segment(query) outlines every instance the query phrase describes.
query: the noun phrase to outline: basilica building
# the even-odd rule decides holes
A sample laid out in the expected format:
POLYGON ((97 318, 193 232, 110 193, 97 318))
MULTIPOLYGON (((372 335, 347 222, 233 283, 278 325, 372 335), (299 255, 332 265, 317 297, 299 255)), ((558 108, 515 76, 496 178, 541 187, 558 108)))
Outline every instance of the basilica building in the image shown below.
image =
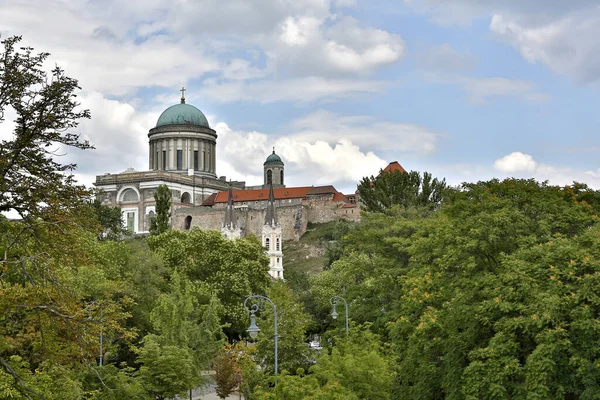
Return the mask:
POLYGON ((171 224, 174 229, 188 230, 194 227, 221 231, 224 236, 232 240, 251 234, 261 238, 271 262, 271 276, 276 279, 283 278, 283 241, 298 239, 305 231, 309 222, 326 222, 339 219, 358 220, 360 216, 355 195, 344 195, 330 185, 318 186, 286 187, 285 182, 285 164, 274 148, 263 163, 263 184, 256 186, 246 186, 245 182, 228 180, 223 176, 218 177, 216 169, 217 149, 217 134, 209 125, 205 116, 198 108, 186 103, 183 94, 180 102, 166 109, 148 133, 148 171, 127 170, 120 173, 107 173, 96 177, 95 186, 102 191, 98 196, 102 203, 120 208, 125 226, 134 234, 147 234, 155 211, 154 195, 160 185, 168 185, 172 194, 171 224))

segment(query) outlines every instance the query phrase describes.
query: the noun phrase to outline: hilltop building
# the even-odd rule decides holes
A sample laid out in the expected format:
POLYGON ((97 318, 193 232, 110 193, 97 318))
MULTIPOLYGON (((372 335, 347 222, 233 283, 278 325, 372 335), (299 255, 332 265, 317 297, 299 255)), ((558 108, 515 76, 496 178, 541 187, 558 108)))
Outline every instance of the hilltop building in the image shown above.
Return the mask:
POLYGON ((274 148, 263 163, 263 185, 249 187, 242 181, 229 181, 223 176, 217 177, 216 165, 217 149, 217 134, 210 126, 205 116, 198 108, 186 103, 183 88, 180 103, 169 107, 160 115, 155 126, 149 130, 148 171, 136 171, 129 169, 120 173, 107 173, 96 177, 95 185, 103 191, 98 197, 104 204, 120 207, 127 228, 136 234, 149 233, 150 219, 155 213, 154 195, 159 185, 166 184, 172 191, 172 216, 171 221, 173 228, 187 230, 197 226, 203 229, 219 230, 228 238, 233 239, 251 234, 261 238, 266 227, 274 227, 265 219, 271 203, 277 210, 277 217, 280 233, 279 241, 299 238, 304 233, 308 222, 325 222, 337 219, 359 220, 360 215, 354 194, 346 196, 330 185, 319 186, 285 187, 285 164, 274 148))
MULTIPOLYGON (((172 191, 171 225, 175 229, 188 230, 195 226, 207 230, 220 230, 225 238, 232 240, 252 234, 260 238, 270 260, 270 275, 277 280, 283 278, 283 240, 297 240, 306 230, 308 223, 322 223, 340 219, 355 221, 361 218, 356 194, 344 195, 330 185, 318 186, 286 187, 285 182, 285 165, 281 157, 273 151, 263 163, 263 185, 247 187, 244 181, 227 181, 225 176, 217 177, 216 166, 217 134, 209 125, 205 115, 197 108, 186 103, 183 87, 181 101, 165 110, 160 116, 155 126, 149 130, 149 171, 135 171, 131 169, 115 174, 107 173, 96 177, 95 185, 102 191, 99 197, 103 204, 120 207, 126 227, 135 234, 145 234, 149 232, 150 220, 155 213, 154 195, 159 185, 166 184, 172 191)), ((384 171, 405 170, 397 162, 391 162, 384 171)))

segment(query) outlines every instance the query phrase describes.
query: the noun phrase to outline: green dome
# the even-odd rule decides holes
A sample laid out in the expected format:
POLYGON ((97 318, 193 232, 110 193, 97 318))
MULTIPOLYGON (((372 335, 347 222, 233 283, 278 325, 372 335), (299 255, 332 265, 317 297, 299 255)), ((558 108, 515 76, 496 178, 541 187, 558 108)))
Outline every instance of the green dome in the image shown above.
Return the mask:
POLYGON ((273 153, 267 157, 267 158, 264 164, 283 164, 283 163, 280 157, 276 154, 274 150, 273 149, 273 153))
POLYGON ((192 125, 210 128, 207 120, 204 114, 197 108, 189 104, 181 103, 172 106, 166 109, 160 116, 155 127, 170 125, 192 125))

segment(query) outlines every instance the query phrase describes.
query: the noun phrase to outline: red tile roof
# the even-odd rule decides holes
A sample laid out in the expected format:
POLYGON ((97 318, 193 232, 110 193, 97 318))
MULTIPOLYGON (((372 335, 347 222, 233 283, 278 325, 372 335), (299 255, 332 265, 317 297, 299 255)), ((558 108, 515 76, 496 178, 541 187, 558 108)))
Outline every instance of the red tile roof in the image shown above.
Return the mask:
POLYGON ((338 192, 333 186, 329 185, 327 186, 323 186, 311 187, 308 193, 308 195, 333 194, 338 193, 338 192))
POLYGON ((215 201, 215 199, 218 193, 213 193, 203 201, 201 205, 204 206, 210 206, 214 205, 215 201))
POLYGON ((341 201, 346 203, 349 202, 348 198, 344 195, 342 193, 336 192, 333 197, 332 201, 341 201))
MULTIPOLYGON (((275 199, 282 199, 305 198, 310 195, 333 194, 333 201, 342 201, 347 202, 348 200, 343 194, 338 192, 332 185, 315 187, 312 186, 300 187, 274 188, 274 193, 275 199)), ((243 202, 267 200, 269 195, 269 188, 265 189, 243 190, 232 190, 233 198, 234 202, 243 202)), ((201 204, 204 206, 211 206, 217 203, 226 203, 228 200, 228 191, 217 192, 212 194, 201 204)))
POLYGON ((383 172, 392 172, 399 171, 404 173, 408 172, 396 161, 392 161, 394 162, 390 162, 384 169, 383 172))

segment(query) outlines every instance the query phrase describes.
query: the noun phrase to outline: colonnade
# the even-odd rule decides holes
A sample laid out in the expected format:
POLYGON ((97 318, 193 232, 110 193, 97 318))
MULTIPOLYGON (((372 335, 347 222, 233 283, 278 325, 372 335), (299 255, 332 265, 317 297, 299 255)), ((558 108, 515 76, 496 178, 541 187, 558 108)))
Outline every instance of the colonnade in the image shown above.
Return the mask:
POLYGON ((216 172, 216 142, 204 139, 180 137, 181 138, 164 138, 152 140, 149 145, 149 170, 186 171, 189 169, 214 175, 216 172))

